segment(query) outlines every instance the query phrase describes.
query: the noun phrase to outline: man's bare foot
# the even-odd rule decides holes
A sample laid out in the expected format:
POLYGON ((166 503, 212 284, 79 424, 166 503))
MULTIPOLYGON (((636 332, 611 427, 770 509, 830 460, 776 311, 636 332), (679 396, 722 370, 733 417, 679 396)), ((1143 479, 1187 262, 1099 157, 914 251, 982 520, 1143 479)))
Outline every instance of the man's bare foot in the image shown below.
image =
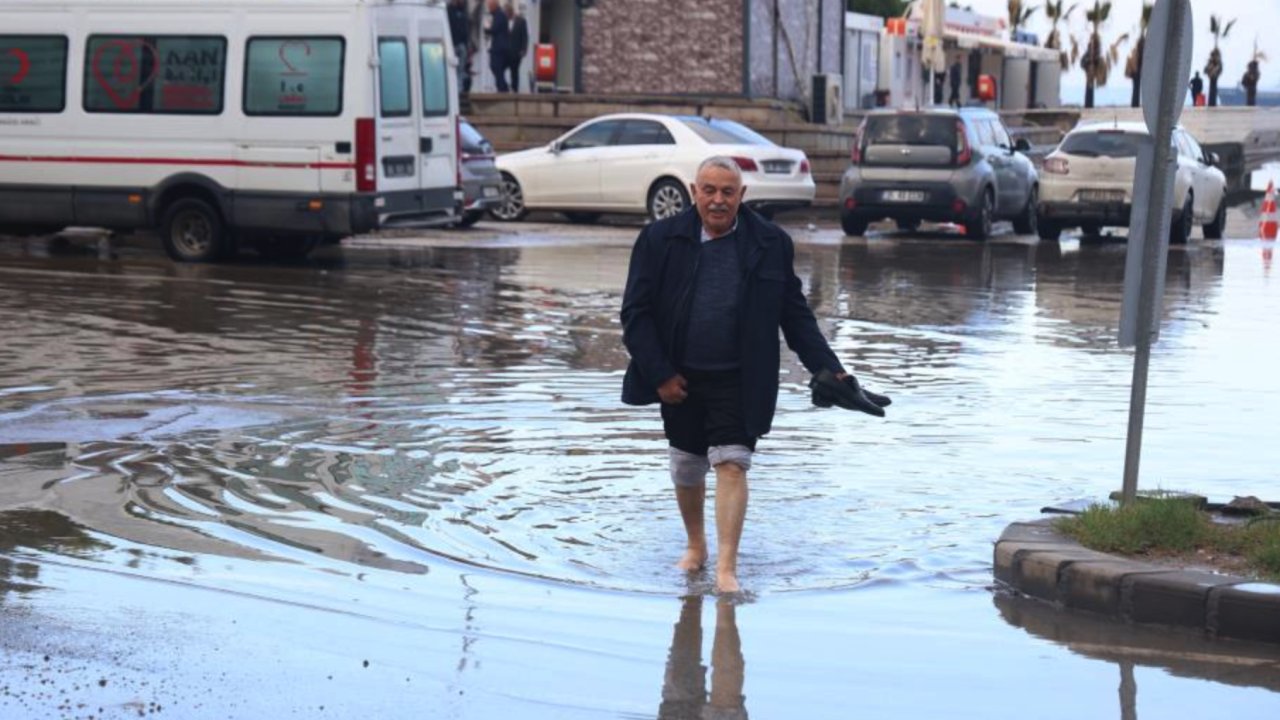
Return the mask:
POLYGON ((721 593, 736 593, 741 591, 741 587, 737 579, 735 574, 721 571, 717 572, 716 588, 721 593))
POLYGON ((701 549, 689 548, 676 565, 677 568, 688 572, 694 572, 702 570, 705 565, 708 555, 706 549, 701 549))

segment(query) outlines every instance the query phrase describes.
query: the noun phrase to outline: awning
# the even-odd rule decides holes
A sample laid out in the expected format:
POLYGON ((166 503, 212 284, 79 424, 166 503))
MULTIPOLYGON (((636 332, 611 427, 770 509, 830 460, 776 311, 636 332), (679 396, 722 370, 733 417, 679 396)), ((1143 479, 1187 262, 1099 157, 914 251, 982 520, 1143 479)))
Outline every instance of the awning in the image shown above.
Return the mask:
POLYGON ((1016 43, 1000 38, 977 34, 972 34, 961 32, 948 28, 944 35, 945 40, 965 49, 982 48, 993 50, 1002 54, 1007 57, 1024 58, 1041 62, 1059 62, 1059 54, 1056 50, 1020 43, 1016 43))

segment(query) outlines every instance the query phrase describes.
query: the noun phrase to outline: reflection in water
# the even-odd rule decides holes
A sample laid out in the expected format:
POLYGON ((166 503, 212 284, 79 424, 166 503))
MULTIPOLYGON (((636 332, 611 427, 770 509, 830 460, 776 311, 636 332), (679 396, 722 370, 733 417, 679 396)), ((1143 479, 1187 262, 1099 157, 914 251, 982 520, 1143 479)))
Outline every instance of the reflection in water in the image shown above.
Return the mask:
MULTIPOLYGON (((657 518, 679 531, 668 501, 657 425, 617 400, 624 354, 616 320, 628 244, 538 246, 432 247, 331 255, 302 267, 176 265, 126 252, 111 262, 89 255, 15 258, 0 270, 0 322, 9 330, 0 375, 0 443, 61 442, 64 451, 0 454, 0 506, 48 507, 106 535, 180 551, 320 564, 319 559, 420 575, 441 560, 579 584, 658 593, 681 591, 661 558, 670 543, 661 532, 635 533, 657 518)), ((1044 495, 1024 479, 1041 475, 1025 458, 1069 454, 1074 463, 1107 460, 1106 445, 1082 453, 1078 437, 1111 438, 1107 413, 1124 401, 1114 363, 1089 364, 1062 382, 1099 389, 1095 404, 1067 403, 1040 379, 1075 359, 1046 352, 1111 354, 1124 246, 897 240, 800 246, 796 262, 809 298, 842 356, 872 383, 904 396, 905 412, 893 422, 873 425, 813 410, 799 381, 804 372, 788 354, 776 436, 767 437, 754 543, 740 560, 758 590, 850 587, 869 582, 982 583, 987 578, 986 552, 971 549, 999 530, 985 501, 1044 495), (842 457, 859 456, 871 446, 892 449, 893 462, 850 479, 842 457), (952 488, 986 477, 1023 479, 1016 489, 998 487, 958 502, 952 488), (821 517, 807 555, 778 540, 821 517), (993 438, 992 427, 1016 427, 1024 434, 993 438)), ((1172 252, 1165 308, 1171 335, 1198 328, 1209 318, 1223 268, 1221 246, 1172 252)), ((1083 463, 1073 477, 1098 476, 1083 463)))
POLYGON ((72 556, 87 557, 111 546, 89 536, 84 529, 60 514, 51 511, 19 509, 0 511, 0 605, 9 593, 28 593, 39 589, 39 564, 11 559, 14 550, 41 550, 72 556))
MULTIPOLYGON (((688 593, 686 578, 671 569, 669 549, 681 536, 658 429, 649 413, 620 405, 617 394, 625 361, 616 315, 634 229, 601 236, 571 241, 531 233, 488 245, 327 252, 305 266, 182 266, 123 245, 115 253, 29 253, 0 242, 0 521, 6 610, 17 586, 37 586, 33 558, 73 556, 77 565, 397 618, 449 602, 431 618, 459 631, 445 663, 457 717, 466 717, 478 686, 504 687, 519 672, 494 668, 502 633, 491 626, 492 582, 534 599, 554 583, 558 599, 539 605, 535 624, 554 618, 578 627, 577 586, 605 588, 641 605, 688 593)), ((811 407, 803 369, 786 354, 776 434, 765 439, 739 571, 762 604, 870 596, 887 588, 930 608, 942 636, 990 619, 951 611, 956 595, 983 594, 990 582, 990 541, 1009 523, 1055 501, 1105 496, 1119 476, 1132 358, 1114 348, 1125 246, 1111 243, 889 239, 850 240, 820 231, 797 247, 797 269, 813 308, 841 358, 902 405, 887 423, 811 407)), ((1145 465, 1166 487, 1193 486, 1204 493, 1266 495, 1280 457, 1271 435, 1279 399, 1269 319, 1280 315, 1280 298, 1268 284, 1254 244, 1195 244, 1170 251, 1161 344, 1154 362, 1145 465)), ((742 714, 742 657, 731 606, 717 606, 709 678, 700 663, 701 614, 698 598, 687 602, 672 645, 663 713, 678 717, 680 702, 742 714)), ((758 672, 752 706, 768 715, 769 679, 758 672)), ((652 686, 617 712, 652 709, 652 686)))
POLYGON ((1280 647, 1210 639, 1197 634, 1160 628, 1125 625, 1086 613, 1066 612, 1040 601, 998 593, 994 597, 995 606, 1005 621, 1036 636, 1063 646, 1078 654, 1115 663, 1120 671, 1120 716, 1125 720, 1139 715, 1138 688, 1133 672, 1135 667, 1161 668, 1174 676, 1205 679, 1220 683, 1280 692, 1280 647))
POLYGON ((709 693, 707 687, 706 668, 702 663, 703 636, 702 621, 704 595, 693 595, 683 598, 680 615, 674 630, 663 682, 662 699, 658 713, 659 720, 744 720, 748 717, 743 691, 745 667, 736 617, 736 604, 729 598, 720 598, 716 603, 716 622, 711 654, 711 680, 709 693))

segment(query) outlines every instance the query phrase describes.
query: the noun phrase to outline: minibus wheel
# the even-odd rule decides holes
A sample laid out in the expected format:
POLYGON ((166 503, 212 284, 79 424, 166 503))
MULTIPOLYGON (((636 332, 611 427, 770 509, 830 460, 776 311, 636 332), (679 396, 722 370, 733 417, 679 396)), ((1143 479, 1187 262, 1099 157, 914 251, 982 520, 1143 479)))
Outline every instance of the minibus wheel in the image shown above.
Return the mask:
POLYGON ((168 206, 163 214, 160 230, 165 251, 173 260, 181 262, 211 262, 222 258, 230 244, 222 219, 216 210, 204 200, 192 197, 178 199, 168 206))

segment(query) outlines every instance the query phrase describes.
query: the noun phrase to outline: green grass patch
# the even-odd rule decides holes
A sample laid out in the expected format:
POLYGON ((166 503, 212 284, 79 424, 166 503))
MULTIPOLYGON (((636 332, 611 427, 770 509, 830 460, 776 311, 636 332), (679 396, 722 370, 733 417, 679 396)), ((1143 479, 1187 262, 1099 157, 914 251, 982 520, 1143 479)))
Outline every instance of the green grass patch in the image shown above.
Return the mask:
POLYGON ((1233 524, 1216 523, 1192 501, 1182 498, 1156 498, 1140 500, 1128 506, 1094 505, 1078 515, 1059 520, 1056 525, 1058 530, 1089 548, 1101 551, 1129 555, 1172 556, 1193 554, 1199 551, 1212 556, 1225 556, 1242 562, 1249 570, 1269 579, 1280 579, 1280 516, 1266 516, 1247 523, 1233 524))

